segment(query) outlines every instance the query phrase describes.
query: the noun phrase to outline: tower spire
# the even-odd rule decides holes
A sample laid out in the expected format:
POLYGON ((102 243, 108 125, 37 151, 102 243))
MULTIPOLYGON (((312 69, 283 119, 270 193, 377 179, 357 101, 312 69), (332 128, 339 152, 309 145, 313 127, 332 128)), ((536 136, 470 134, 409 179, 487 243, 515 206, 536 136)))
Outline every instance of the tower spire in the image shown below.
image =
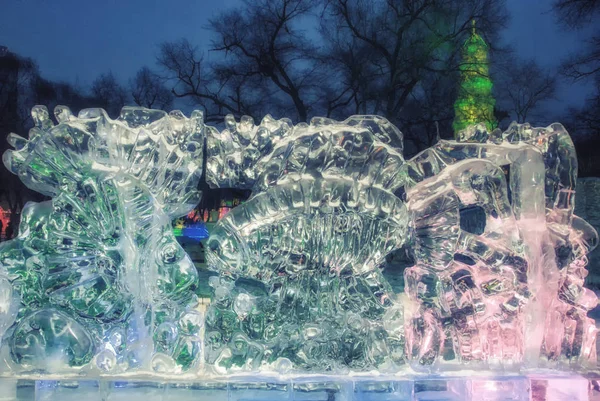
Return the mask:
POLYGON ((471 19, 471 34, 465 42, 462 48, 462 61, 460 65, 460 85, 457 98, 454 105, 455 117, 453 124, 455 135, 469 126, 484 122, 489 132, 498 126, 494 114, 495 100, 492 93, 493 84, 489 76, 488 47, 484 40, 476 31, 476 19, 471 19))

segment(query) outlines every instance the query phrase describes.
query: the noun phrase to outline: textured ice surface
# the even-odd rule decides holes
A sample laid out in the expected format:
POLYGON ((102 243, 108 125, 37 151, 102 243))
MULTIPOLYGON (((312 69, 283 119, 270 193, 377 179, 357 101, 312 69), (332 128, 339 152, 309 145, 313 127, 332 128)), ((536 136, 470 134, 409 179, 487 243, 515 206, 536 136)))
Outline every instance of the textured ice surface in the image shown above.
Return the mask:
POLYGON ((554 124, 546 128, 533 128, 513 123, 507 131, 488 133, 483 126, 474 126, 463 132, 459 142, 442 141, 418 155, 407 163, 407 188, 408 205, 415 233, 413 238, 417 264, 405 272, 408 295, 420 305, 414 309, 407 333, 408 350, 415 367, 453 361, 461 362, 478 361, 506 365, 523 363, 528 366, 596 365, 596 326, 585 314, 598 303, 595 294, 584 287, 586 255, 597 244, 597 234, 592 227, 573 214, 577 166, 573 143, 562 125, 554 124), (482 232, 473 232, 461 226, 461 211, 474 207, 483 208, 485 220, 482 232))
POLYGON ((172 234, 171 219, 189 211, 198 202, 200 194, 196 190, 201 171, 204 127, 201 115, 195 113, 190 120, 177 112, 170 113, 125 107, 118 121, 109 119, 102 109, 87 109, 75 117, 63 106, 54 111, 59 124, 53 125, 45 108, 36 106, 32 113, 36 126, 29 132, 29 140, 12 134, 9 139, 15 150, 5 153, 3 163, 31 189, 52 197, 51 201, 27 204, 22 212, 19 234, 15 240, 0 244, 0 284, 3 290, 9 282, 16 297, 8 291, 2 291, 0 330, 5 331, 2 350, 8 363, 3 369, 55 372, 68 368, 84 367, 104 373, 115 373, 141 368, 159 370, 189 369, 200 361, 200 342, 193 324, 195 311, 188 308, 194 305, 194 288, 197 284, 197 271, 172 234))
MULTIPOLYGON (((344 170, 356 177, 358 173, 362 179, 378 179, 378 169, 386 167, 388 171, 381 173, 394 175, 398 173, 398 168, 402 161, 402 133, 386 119, 376 116, 353 116, 342 122, 338 122, 325 118, 312 118, 310 125, 304 123, 294 126, 289 119, 275 120, 269 114, 256 126, 251 117, 242 117, 241 122, 236 122, 232 115, 225 118, 226 128, 220 132, 211 126, 207 131, 207 181, 213 187, 251 189, 260 177, 259 188, 263 189, 281 176, 293 177, 306 171, 310 175, 315 169, 324 174, 335 174, 344 170)), ((388 177, 382 174, 381 180, 388 177)))
POLYGON ((257 160, 253 167, 255 179, 252 198, 226 215, 215 227, 208 242, 207 264, 222 273, 222 278, 214 282, 215 298, 207 313, 206 326, 206 351, 208 363, 223 372, 244 368, 258 368, 267 364, 277 370, 293 368, 324 370, 390 368, 404 364, 404 339, 402 306, 381 273, 380 267, 386 254, 402 245, 407 237, 408 216, 404 202, 388 190, 398 178, 403 161, 401 153, 388 145, 391 135, 401 139, 401 134, 385 120, 368 116, 351 118, 343 122, 320 119, 288 129, 288 134, 273 145, 271 151, 257 160), (234 285, 232 281, 239 278, 259 282, 261 290, 252 292, 243 285, 234 285))
MULTIPOLYGON (((577 167, 573 144, 561 124, 540 128, 514 124, 506 131, 487 132, 483 124, 461 132, 458 141, 442 141, 406 162, 402 155, 402 133, 385 119, 375 116, 353 116, 342 122, 317 117, 307 125, 265 117, 258 126, 247 116, 239 122, 227 116, 224 131, 205 125, 197 111, 188 119, 178 112, 166 113, 138 108, 124 108, 119 119, 111 121, 101 109, 84 110, 76 118, 63 106, 54 111, 58 124, 53 125, 45 108, 35 107, 29 140, 10 134, 9 140, 15 149, 4 154, 4 163, 29 187, 53 199, 24 207, 18 238, 0 245, 0 354, 5 374, 78 372, 84 375, 134 373, 205 375, 255 371, 334 373, 419 371, 492 368, 511 370, 542 367, 581 369, 596 365, 596 326, 586 313, 598 303, 595 294, 583 286, 588 254, 597 244, 596 230, 573 213, 577 167), (193 292, 199 281, 195 266, 173 237, 170 220, 190 211, 199 200, 198 185, 204 155, 207 159, 206 179, 210 186, 251 189, 251 197, 216 223, 207 242, 207 265, 219 274, 209 279, 213 292, 210 306, 200 305, 193 292), (382 272, 387 254, 402 247, 412 253, 415 264, 404 271, 405 293, 395 294, 382 272)), ((505 384, 482 380, 481 389, 505 384)))

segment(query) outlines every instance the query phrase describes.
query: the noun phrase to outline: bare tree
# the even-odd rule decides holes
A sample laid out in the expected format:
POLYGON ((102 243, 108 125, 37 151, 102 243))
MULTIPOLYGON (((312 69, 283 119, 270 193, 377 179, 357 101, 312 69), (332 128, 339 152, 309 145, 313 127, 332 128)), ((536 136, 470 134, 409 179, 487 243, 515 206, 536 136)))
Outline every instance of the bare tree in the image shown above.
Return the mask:
POLYGON ((109 73, 102 74, 93 81, 91 90, 93 95, 99 103, 99 106, 105 109, 109 115, 114 118, 119 115, 121 108, 127 103, 127 90, 120 84, 119 84, 112 72, 107 72, 109 73))
POLYGON ((583 126, 585 132, 591 132, 600 133, 600 96, 598 95, 600 92, 600 76, 596 76, 594 80, 595 85, 594 94, 586 100, 587 107, 585 107, 578 113, 578 117, 581 121, 580 122, 583 126))
MULTIPOLYGON (((37 64, 31 59, 22 57, 7 50, 4 55, 0 58, 0 129, 4 135, 10 132, 17 132, 24 129, 29 119, 29 111, 32 105, 27 103, 27 98, 33 85, 39 79, 39 72, 37 64)), ((0 145, 0 150, 3 150, 5 146, 5 140, 0 145)))
POLYGON ((27 110, 30 110, 32 106, 37 104, 44 105, 52 112, 57 105, 66 105, 75 113, 82 109, 92 107, 97 107, 98 103, 97 99, 85 94, 83 90, 65 82, 56 82, 48 80, 38 75, 31 83, 29 87, 22 93, 26 104, 27 110))
MULTIPOLYGON (((450 107, 454 99, 431 96, 424 91, 430 86, 424 79, 444 86, 443 93, 453 93, 460 62, 460 49, 470 31, 472 18, 477 19, 479 31, 492 43, 508 17, 504 1, 488 0, 262 0, 252 3, 247 1, 240 7, 223 13, 212 19, 208 28, 214 33, 210 61, 186 40, 162 44, 158 61, 172 80, 174 96, 191 99, 205 108, 208 119, 218 120, 225 114, 260 116, 266 112, 295 116, 301 122, 316 114, 342 118, 350 114, 381 114, 396 123, 408 122, 429 127, 446 127, 447 114, 433 112, 432 107, 450 107), (408 115, 404 109, 410 102, 412 110, 420 112, 418 105, 428 105, 428 116, 408 115), (304 32, 310 26, 320 11, 320 30, 304 32), (319 47, 312 42, 325 43, 319 47)), ((415 143, 427 143, 434 139, 422 141, 414 138, 415 143)))
POLYGON ((600 74, 600 35, 596 35, 587 41, 584 50, 577 53, 571 54, 569 58, 562 64, 561 72, 567 77, 576 81, 588 78, 592 78, 596 75, 600 74))
POLYGON ((583 49, 570 55, 564 62, 561 69, 562 74, 574 81, 591 81, 594 89, 593 94, 586 101, 585 105, 579 110, 569 110, 576 122, 577 131, 581 135, 600 135, 600 26, 598 22, 600 18, 600 0, 559 0, 554 2, 554 10, 559 21, 563 23, 569 28, 574 30, 583 28, 593 24, 594 32, 591 38, 587 40, 583 49))
POLYGON ((205 107, 208 118, 217 119, 228 113, 238 116, 244 114, 259 117, 269 109, 270 113, 293 114, 301 121, 307 121, 312 104, 317 97, 316 92, 320 89, 318 69, 321 65, 316 50, 300 28, 299 22, 308 17, 316 4, 316 0, 261 0, 257 2, 245 1, 241 7, 224 12, 209 21, 209 28, 214 36, 210 54, 213 60, 210 64, 206 62, 203 55, 186 40, 162 44, 157 62, 168 72, 174 83, 173 94, 178 97, 189 97, 205 107))
POLYGON ((222 61, 217 64, 216 70, 224 72, 223 77, 227 76, 252 80, 260 85, 267 85, 274 90, 274 96, 280 95, 279 100, 291 102, 289 110, 293 110, 300 121, 306 121, 310 111, 311 100, 310 96, 319 85, 316 72, 320 65, 316 57, 317 48, 306 37, 298 23, 307 18, 318 4, 315 0, 261 0, 252 2, 245 0, 244 7, 225 12, 210 21, 210 27, 215 36, 212 43, 213 51, 221 52, 223 56, 222 61))
MULTIPOLYGON (((600 76, 595 76, 593 82, 593 88, 591 94, 586 98, 584 106, 580 108, 570 107, 561 121, 565 120, 565 124, 570 130, 570 132, 575 133, 580 138, 585 137, 589 138, 594 137, 600 138, 600 96, 598 95, 600 92, 600 76)), ((592 150, 596 151, 597 147, 592 150)), ((578 149, 578 157, 580 152, 578 149)))
POLYGON ((321 100, 323 104, 319 107, 324 110, 327 117, 338 117, 342 118, 350 114, 367 114, 367 107, 369 102, 379 98, 380 93, 371 82, 373 73, 368 61, 373 58, 373 49, 361 41, 349 36, 325 19, 320 28, 323 37, 327 46, 321 51, 321 57, 327 68, 327 75, 321 84, 322 92, 321 100))
MULTIPOLYGON (((587 42, 585 47, 582 51, 572 54, 563 64, 562 72, 568 77, 577 80, 588 78, 600 73, 600 31, 597 24, 595 24, 596 32, 587 42)), ((600 0, 559 0, 554 2, 554 10, 559 20, 570 29, 580 29, 595 21, 596 23, 600 15, 600 0)))
POLYGON ((538 63, 533 60, 525 61, 514 58, 510 58, 504 64, 500 70, 502 74, 501 79, 496 86, 499 94, 499 101, 505 103, 505 108, 515 116, 517 122, 522 123, 528 121, 528 118, 532 118, 544 103, 549 100, 555 99, 557 84, 557 76, 541 68, 538 63))
POLYGON ((589 23, 595 18, 600 10, 600 0, 556 0, 552 6, 560 21, 572 28, 577 28, 589 23))
MULTIPOLYGON (((430 134, 425 138, 415 137, 423 129, 416 129, 417 122, 421 121, 423 126, 434 127, 436 122, 445 122, 448 116, 437 113, 428 113, 433 120, 427 120, 416 105, 432 104, 433 97, 427 92, 425 79, 451 86, 451 81, 456 82, 460 61, 460 49, 471 29, 472 19, 477 20, 478 32, 487 38, 493 52, 498 49, 492 44, 509 16, 503 1, 481 0, 421 0, 411 1, 373 0, 329 0, 322 24, 328 43, 327 54, 335 54, 336 68, 341 70, 346 78, 337 89, 340 99, 333 97, 339 103, 354 101, 359 103, 361 112, 383 115, 400 126, 405 132, 405 138, 413 142, 418 149, 436 138, 430 134), (410 124, 414 130, 407 131, 401 123, 410 124), (405 109, 409 104, 412 111, 409 116, 405 109), (359 60, 354 56, 358 51, 361 55, 359 60)), ((447 107, 451 110, 453 99, 438 99, 435 107, 447 107)), ((453 92, 449 88, 443 92, 453 92)))
MULTIPOLYGON (((59 104, 69 105, 76 113, 79 109, 97 106, 98 101, 86 95, 79 89, 70 84, 62 82, 53 82, 42 77, 35 62, 31 59, 22 57, 7 50, 0 56, 0 156, 10 147, 5 137, 10 133, 14 132, 20 135, 26 135, 27 130, 32 127, 31 108, 37 104, 45 105, 52 111, 55 106, 59 104)), ((19 212, 28 200, 42 200, 43 196, 25 187, 18 177, 4 168, 0 168, 0 202, 6 203, 11 211, 19 212)))
POLYGON ((173 85, 172 92, 175 97, 190 99, 204 108, 206 121, 222 121, 225 114, 234 114, 237 118, 244 114, 253 115, 253 108, 254 102, 250 101, 252 94, 251 90, 242 90, 243 80, 236 80, 234 85, 227 85, 235 81, 224 74, 226 73, 217 74, 212 65, 204 61, 204 56, 185 39, 174 42, 168 42, 161 44, 157 62, 164 70, 173 85))
POLYGON ((133 100, 138 106, 149 108, 154 108, 166 110, 171 107, 174 96, 170 90, 166 87, 159 76, 147 67, 142 67, 136 74, 136 76, 129 81, 130 90, 133 100))
MULTIPOLYGON (((30 123, 31 94, 34 90, 35 83, 39 80, 39 73, 37 65, 32 59, 22 57, 5 49, 0 57, 0 155, 10 148, 6 138, 9 133, 14 132, 22 135, 26 133, 30 123)), ((33 191, 29 190, 22 184, 17 176, 11 173, 2 166, 0 170, 0 202, 6 202, 9 209, 14 212, 20 211, 27 200, 39 198, 33 191)))
POLYGON ((456 74, 427 73, 409 97, 397 118, 398 123, 402 128, 404 135, 411 140, 407 143, 406 152, 408 156, 433 145, 441 138, 449 138, 453 136, 452 122, 454 118, 453 104, 457 94, 457 78, 456 74))

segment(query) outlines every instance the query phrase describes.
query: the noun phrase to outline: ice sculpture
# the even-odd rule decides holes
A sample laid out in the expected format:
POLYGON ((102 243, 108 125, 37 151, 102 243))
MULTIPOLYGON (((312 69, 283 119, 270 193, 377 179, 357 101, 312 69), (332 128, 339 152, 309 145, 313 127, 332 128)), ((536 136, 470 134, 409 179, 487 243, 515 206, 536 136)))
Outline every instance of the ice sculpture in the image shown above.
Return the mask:
MULTIPOLYGON (((285 139, 285 144, 278 147, 280 152, 285 150, 299 130, 304 130, 306 124, 300 124, 294 127, 290 119, 275 120, 269 115, 265 116, 259 125, 255 125, 253 119, 247 116, 242 117, 241 122, 236 122, 232 115, 228 115, 225 119, 225 128, 222 132, 212 127, 207 127, 207 182, 213 187, 247 189, 252 189, 262 169, 258 164, 271 160, 275 157, 286 157, 282 155, 275 156, 275 147, 285 139)), ((340 125, 335 126, 336 129, 371 129, 380 141, 395 149, 401 156, 402 150, 402 133, 386 119, 376 116, 355 116, 347 119, 340 125)), ((325 118, 314 118, 311 122, 311 126, 326 125, 332 121, 325 118)), ((314 147, 322 152, 329 150, 315 144, 314 147)), ((329 159, 335 158, 336 154, 328 154, 329 159)), ((310 171, 311 165, 305 167, 310 171)), ((321 136, 327 133, 326 128, 321 136)))
POLYGON ((9 135, 14 150, 4 154, 4 163, 29 187, 53 199, 24 207, 18 238, 0 245, 0 355, 5 362, 0 373, 80 371, 91 376, 136 372, 208 374, 227 374, 240 371, 317 372, 443 370, 471 367, 514 369, 522 367, 582 368, 596 364, 596 327, 586 313, 597 305, 596 295, 583 287, 587 253, 598 243, 595 230, 572 212, 577 168, 573 144, 561 124, 539 129, 513 123, 506 132, 488 132, 482 124, 461 132, 458 141, 442 141, 406 162, 402 154, 402 133, 388 121, 378 116, 354 116, 340 122, 320 117, 294 126, 290 120, 265 117, 258 126, 247 116, 239 122, 227 116, 222 132, 203 123, 201 112, 186 116, 138 108, 124 108, 119 119, 112 120, 100 109, 83 110, 77 118, 62 106, 54 111, 58 124, 54 126, 45 107, 36 107, 29 139, 9 135), (219 274, 209 279, 215 293, 206 312, 199 307, 194 290, 198 283, 197 269, 173 237, 170 221, 192 209, 201 197, 197 190, 204 155, 207 162, 206 179, 210 186, 252 189, 250 199, 227 214, 212 230, 207 245, 207 265, 219 274), (412 252, 416 263, 405 270, 405 294, 395 294, 382 272, 386 255, 402 246, 412 252), (207 155, 201 154, 206 139, 207 155))
POLYGON ((207 167, 206 176, 208 184, 213 188, 224 187, 230 187, 242 189, 251 189, 256 179, 254 166, 258 160, 268 154, 277 142, 288 135, 293 126, 291 120, 285 119, 275 120, 269 115, 265 116, 260 125, 256 126, 252 118, 247 116, 243 117, 239 124, 231 114, 225 118, 225 130, 219 131, 213 127, 208 127, 207 142, 207 167))
MULTIPOLYGON (((387 120, 367 116, 351 118, 343 122, 319 119, 290 128, 287 121, 265 119, 258 128, 250 124, 239 134, 268 131, 264 124, 279 128, 286 125, 286 135, 273 142, 269 152, 244 168, 253 170, 239 179, 240 185, 245 187, 248 175, 255 177, 252 197, 220 220, 208 241, 208 265, 222 273, 223 279, 214 282, 216 296, 206 316, 206 345, 207 361, 221 371, 269 365, 277 369, 288 367, 325 370, 382 368, 403 365, 404 343, 402 310, 379 268, 386 254, 402 245, 407 236, 407 216, 405 204, 389 190, 398 178, 403 159, 400 151, 389 146, 390 138, 402 136, 387 120), (254 295, 240 285, 234 286, 227 278, 257 281, 264 290, 254 295)), ((237 158, 244 165, 246 157, 237 158)), ((236 164, 231 170, 241 170, 236 164)))
POLYGON ((405 272, 408 295, 418 305, 407 320, 407 349, 416 367, 448 361, 465 362, 483 362, 491 366, 503 365, 548 366, 594 366, 596 361, 596 329, 594 321, 585 315, 597 304, 597 295, 584 287, 586 255, 597 244, 597 234, 592 227, 573 214, 577 164, 573 143, 562 125, 554 124, 546 128, 533 128, 513 123, 506 132, 495 131, 490 134, 483 125, 473 126, 461 133, 459 141, 441 141, 406 163, 408 206, 415 232, 414 247, 417 264, 405 272), (485 222, 478 229, 463 227, 463 212, 473 208, 481 208, 485 222))
POLYGON ((53 198, 43 203, 29 203, 23 209, 18 238, 0 245, 0 281, 3 291, 3 305, 0 326, 4 335, 2 352, 10 370, 56 372, 75 367, 110 374, 139 369, 176 371, 190 369, 200 361, 199 314, 193 309, 195 296, 193 291, 198 279, 196 268, 172 235, 171 220, 191 210, 199 200, 197 186, 201 171, 204 128, 201 114, 195 113, 189 120, 179 112, 170 113, 136 108, 124 108, 119 119, 111 120, 102 109, 85 109, 75 118, 65 106, 54 110, 58 125, 53 124, 46 109, 38 105, 32 112, 35 125, 27 139, 11 134, 8 139, 15 149, 4 154, 4 164, 30 188, 53 198))
MULTIPOLYGON (((233 143, 248 143, 248 147, 208 160, 208 169, 229 181, 214 180, 212 184, 254 189, 251 199, 220 222, 209 243, 210 265, 219 269, 224 278, 213 283, 218 296, 207 317, 207 357, 221 372, 236 367, 250 368, 286 357, 282 365, 314 369, 398 369, 406 359, 415 370, 459 369, 469 365, 496 368, 595 365, 596 328, 586 313, 597 304, 595 294, 583 286, 587 253, 596 246, 597 236, 593 228, 573 214, 576 161, 573 144, 563 127, 557 124, 543 129, 514 124, 505 132, 488 132, 482 124, 461 132, 459 141, 442 141, 404 164, 400 150, 388 146, 392 139, 402 136, 387 120, 370 116, 357 116, 340 123, 322 118, 292 128, 287 120, 278 122, 268 118, 257 127, 248 118, 237 124, 230 121, 224 133, 210 132, 208 140, 216 143, 225 136, 233 143), (348 262, 353 277, 360 278, 363 270, 384 283, 378 268, 383 255, 406 242, 418 263, 405 271, 407 301, 401 302, 387 291, 380 313, 374 317, 364 309, 350 309, 362 318, 361 333, 354 332, 339 296, 345 297, 343 275, 332 274, 331 268, 348 262), (326 188, 336 188, 341 193, 357 191, 368 197, 381 189, 370 203, 377 206, 377 200, 394 205, 407 202, 410 225, 402 234, 381 225, 386 237, 403 237, 368 250, 380 250, 364 270, 364 249, 346 245, 370 234, 371 227, 362 222, 373 206, 354 201, 352 210, 334 196, 336 209, 322 204, 333 199, 326 188), (253 279, 262 283, 263 293, 254 297, 225 277, 253 279), (350 212, 359 217, 353 231, 336 231, 338 218, 350 212), (272 130, 276 132, 266 146, 251 146, 252 140, 272 130), (256 332, 251 323, 256 318, 269 329, 268 337, 256 332), (480 215, 480 223, 469 226, 469 215, 480 215), (377 346, 359 348, 360 337, 377 346), (375 328, 379 342, 363 326, 375 328), (406 356, 399 345, 405 343, 406 356), (253 345, 242 349, 240 343, 253 345)), ((365 288, 360 305, 382 293, 377 287, 365 288)))

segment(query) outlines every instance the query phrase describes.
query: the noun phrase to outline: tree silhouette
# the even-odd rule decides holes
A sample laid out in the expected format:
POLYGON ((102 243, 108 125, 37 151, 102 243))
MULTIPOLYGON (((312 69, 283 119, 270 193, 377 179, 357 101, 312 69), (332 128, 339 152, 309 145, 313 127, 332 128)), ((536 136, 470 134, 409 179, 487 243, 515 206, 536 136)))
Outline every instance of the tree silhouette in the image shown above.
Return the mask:
POLYGON ((499 96, 503 101, 505 108, 516 116, 516 122, 523 123, 528 121, 534 117, 542 117, 537 114, 543 104, 548 100, 555 99, 557 86, 557 76, 541 67, 535 60, 521 60, 513 57, 507 59, 503 64, 501 71, 500 83, 498 92, 499 96))
POLYGON ((247 96, 251 96, 251 88, 240 89, 243 83, 238 82, 231 88, 231 81, 227 80, 221 81, 211 66, 205 62, 202 54, 185 39, 174 42, 168 42, 161 44, 157 62, 163 69, 173 85, 172 90, 173 95, 178 98, 188 98, 204 108, 206 122, 222 121, 225 114, 232 114, 239 118, 243 115, 255 115, 251 106, 251 102, 247 101, 247 96))
POLYGON ((111 118, 116 118, 120 113, 121 108, 126 104, 128 97, 126 89, 120 84, 118 82, 112 72, 107 72, 109 73, 102 74, 93 81, 91 89, 92 94, 98 102, 97 107, 104 108, 111 118))
POLYGON ((242 7, 225 12, 210 20, 209 26, 214 35, 212 50, 222 53, 222 59, 215 64, 215 71, 224 83, 233 78, 233 87, 238 82, 247 82, 257 87, 262 85, 272 90, 274 97, 276 92, 284 105, 283 110, 294 112, 296 120, 307 121, 311 103, 311 93, 318 85, 315 72, 319 65, 318 59, 314 58, 317 48, 306 36, 297 23, 308 16, 318 3, 312 0, 268 0, 250 1, 246 0, 242 7))
POLYGON ((481 34, 493 39, 497 38, 499 30, 505 25, 508 15, 504 2, 487 0, 445 1, 431 0, 409 1, 392 1, 330 0, 327 5, 321 25, 327 42, 327 53, 334 54, 335 68, 342 71, 343 85, 338 87, 338 97, 331 96, 338 104, 348 102, 358 104, 355 109, 363 113, 383 115, 399 126, 405 136, 407 156, 430 145, 435 139, 439 127, 441 137, 452 136, 451 117, 446 111, 452 109, 460 62, 460 49, 470 31, 472 18, 479 20, 481 34), (447 95, 443 97, 429 92, 435 90, 447 95))
POLYGON ((136 74, 134 78, 129 81, 130 91, 133 101, 139 106, 149 108, 153 108, 167 110, 171 107, 174 97, 172 93, 164 84, 159 76, 147 67, 142 67, 136 74))
POLYGON ((598 21, 600 17, 600 0, 559 0, 554 3, 554 10, 559 21, 569 28, 575 30, 583 28, 593 24, 594 32, 592 37, 585 41, 583 50, 574 53, 563 62, 561 70, 562 74, 574 81, 582 81, 589 82, 593 90, 592 94, 580 110, 569 110, 576 121, 576 127, 581 135, 596 136, 600 135, 600 88, 600 25, 598 21))

